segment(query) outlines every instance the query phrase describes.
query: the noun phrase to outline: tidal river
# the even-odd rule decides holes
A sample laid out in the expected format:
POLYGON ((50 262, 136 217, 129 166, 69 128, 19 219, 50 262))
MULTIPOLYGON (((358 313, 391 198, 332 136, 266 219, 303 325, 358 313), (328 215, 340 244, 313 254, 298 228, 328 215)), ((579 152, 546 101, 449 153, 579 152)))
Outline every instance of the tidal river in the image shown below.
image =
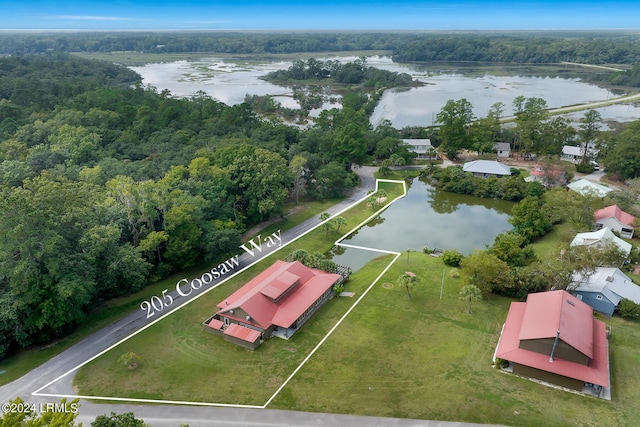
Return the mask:
MULTIPOLYGON (((497 102, 505 104, 504 116, 511 115, 513 99, 518 96, 544 98, 549 108, 554 108, 603 100, 620 95, 611 93, 608 89, 584 82, 580 78, 546 74, 529 65, 500 69, 500 74, 489 70, 475 69, 471 72, 460 64, 437 64, 395 64, 387 56, 374 56, 366 59, 369 65, 392 71, 407 73, 424 82, 426 86, 404 90, 393 89, 386 91, 372 115, 371 122, 375 126, 383 120, 389 120, 396 129, 408 126, 431 126, 435 121, 435 117, 449 99, 456 100, 465 98, 474 106, 474 114, 478 117, 484 117, 492 105, 497 102)), ((272 61, 245 63, 240 64, 216 58, 203 58, 196 61, 180 61, 169 63, 153 63, 131 68, 142 76, 144 84, 153 86, 159 90, 168 89, 174 96, 191 96, 200 91, 228 105, 233 105, 243 102, 245 95, 272 95, 287 108, 299 108, 291 88, 271 84, 259 78, 271 71, 288 68, 292 62, 272 61)), ((640 108, 631 104, 599 108, 598 110, 605 121, 609 120, 623 122, 635 120, 640 116, 640 108)), ((320 58, 321 60, 338 59, 345 62, 352 61, 356 57, 320 58)), ((334 108, 340 105, 327 102, 322 108, 334 108)), ((577 119, 584 113, 575 113, 570 117, 577 119)), ((311 117, 317 116, 320 111, 311 111, 311 117)))

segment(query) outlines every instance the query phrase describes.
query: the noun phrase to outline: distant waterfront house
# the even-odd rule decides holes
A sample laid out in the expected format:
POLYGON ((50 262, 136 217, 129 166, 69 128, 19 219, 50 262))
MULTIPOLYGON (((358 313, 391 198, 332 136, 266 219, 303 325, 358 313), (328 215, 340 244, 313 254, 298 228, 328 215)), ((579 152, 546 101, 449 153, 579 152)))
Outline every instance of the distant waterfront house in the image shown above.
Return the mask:
POLYGON ((509 143, 503 142, 499 142, 494 145, 493 149, 496 150, 496 151, 498 158, 509 158, 511 154, 511 147, 509 143))
MULTIPOLYGON (((572 146, 567 145, 563 146, 561 158, 562 160, 569 161, 575 164, 581 163, 585 154, 585 150, 584 146, 572 146)), ((586 154, 589 160, 595 160, 598 154, 598 150, 590 147, 586 149, 586 154)))
POLYGON ((592 182, 586 179, 579 179, 568 184, 567 187, 572 190, 578 192, 583 195, 592 195, 598 197, 605 197, 609 192, 613 191, 611 188, 598 184, 592 182))
POLYGON ((431 144, 430 139, 402 139, 402 142, 408 145, 408 150, 417 154, 416 160, 433 160, 437 158, 437 153, 435 149, 431 144))
POLYGON ((298 261, 291 262, 277 261, 275 263, 217 305, 218 311, 203 323, 205 330, 225 337, 226 340, 253 350, 273 334, 288 338, 301 326, 327 301, 333 296, 333 286, 343 278, 340 274, 330 273, 307 267, 298 261))
POLYGON ((597 231, 591 232, 578 233, 574 238, 570 244, 570 246, 581 246, 592 247, 600 249, 608 245, 612 244, 616 245, 619 250, 628 256, 632 250, 632 245, 614 235, 612 231, 607 227, 597 231))
POLYGON ((477 160, 473 161, 467 162, 463 164, 463 171, 472 173, 475 177, 487 178, 493 176, 497 177, 510 176, 511 172, 510 167, 497 161, 485 160, 477 160))
POLYGON ((617 268, 607 268, 601 267, 596 269, 593 274, 587 275, 575 272, 570 287, 573 294, 579 299, 590 306, 596 311, 608 316, 612 316, 620 301, 625 298, 633 301, 637 304, 640 304, 640 286, 636 285, 630 278, 617 268))
POLYGON ((612 205, 599 210, 594 213, 594 217, 597 229, 607 227, 619 233, 621 237, 631 239, 633 236, 636 217, 623 211, 616 205, 612 205))
POLYGON ((496 358, 508 361, 515 374, 566 388, 600 396, 605 396, 604 389, 609 387, 608 347, 606 325, 593 317, 593 309, 564 290, 529 294, 525 302, 512 302, 499 341, 495 354, 496 358))

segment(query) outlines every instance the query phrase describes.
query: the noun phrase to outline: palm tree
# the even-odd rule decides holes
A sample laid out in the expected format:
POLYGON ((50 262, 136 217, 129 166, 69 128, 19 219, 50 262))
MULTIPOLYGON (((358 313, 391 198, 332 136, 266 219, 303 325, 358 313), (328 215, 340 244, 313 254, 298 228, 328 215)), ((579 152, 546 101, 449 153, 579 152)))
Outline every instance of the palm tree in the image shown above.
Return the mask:
POLYGON ((410 288, 414 286, 417 281, 417 278, 415 274, 411 272, 405 272, 400 275, 398 279, 398 283, 400 286, 404 286, 410 299, 411 299, 410 288))
POLYGON ((323 221, 322 227, 325 231, 325 237, 328 236, 328 232, 333 228, 333 222, 331 221, 327 221, 330 217, 331 216, 329 213, 325 212, 320 215, 320 220, 323 221))
POLYGON ((346 219, 340 216, 337 217, 332 220, 336 227, 336 231, 340 232, 339 231, 339 228, 342 226, 347 224, 347 223, 346 219))
POLYGON ((468 302, 468 314, 471 314, 471 303, 478 300, 482 298, 482 294, 480 289, 474 285, 467 285, 462 288, 459 294, 459 299, 468 302))

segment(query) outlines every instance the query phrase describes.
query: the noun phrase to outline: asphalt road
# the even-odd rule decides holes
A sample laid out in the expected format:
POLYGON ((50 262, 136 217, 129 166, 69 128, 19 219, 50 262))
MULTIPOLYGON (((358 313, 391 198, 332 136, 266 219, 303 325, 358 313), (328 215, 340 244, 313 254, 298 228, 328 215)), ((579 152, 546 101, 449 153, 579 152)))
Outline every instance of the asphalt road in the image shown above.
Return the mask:
MULTIPOLYGON (((97 404, 82 400, 78 420, 87 426, 100 414, 132 412, 153 427, 177 426, 187 423, 190 427, 235 426, 435 426, 451 427, 477 425, 464 423, 369 417, 260 409, 250 409, 202 406, 170 405, 97 404)), ((7 402, 19 396, 27 403, 59 402, 59 397, 31 396, 33 392, 52 382, 40 393, 75 396, 72 384, 75 368, 156 320, 159 316, 148 319, 145 311, 137 310, 119 321, 88 337, 15 381, 0 388, 0 403, 7 402)), ((375 188, 374 167, 360 167, 354 170, 361 177, 361 186, 349 197, 326 211, 333 215, 343 210, 375 188)), ((282 244, 292 241, 320 223, 319 218, 313 218, 282 233, 282 244)), ((170 308, 175 310, 229 276, 225 276, 193 292, 187 297, 179 296, 175 290, 170 293, 174 301, 170 308)), ((264 244, 262 252, 253 256, 243 251, 239 251, 239 266, 235 270, 245 267, 271 253, 279 247, 267 248, 264 244)))

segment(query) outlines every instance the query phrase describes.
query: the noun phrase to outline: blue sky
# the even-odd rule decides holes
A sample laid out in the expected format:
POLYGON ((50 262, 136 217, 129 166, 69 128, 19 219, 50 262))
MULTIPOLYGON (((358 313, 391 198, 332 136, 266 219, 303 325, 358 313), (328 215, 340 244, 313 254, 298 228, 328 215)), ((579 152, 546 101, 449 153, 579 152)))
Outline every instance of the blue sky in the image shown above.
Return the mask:
POLYGON ((402 0, 390 1, 368 0, 297 0, 250 0, 246 1, 222 0, 112 0, 57 0, 0 0, 0 30, 45 29, 102 30, 369 30, 444 30, 585 29, 640 29, 640 0, 563 1, 541 0, 536 1, 438 0, 402 0))

